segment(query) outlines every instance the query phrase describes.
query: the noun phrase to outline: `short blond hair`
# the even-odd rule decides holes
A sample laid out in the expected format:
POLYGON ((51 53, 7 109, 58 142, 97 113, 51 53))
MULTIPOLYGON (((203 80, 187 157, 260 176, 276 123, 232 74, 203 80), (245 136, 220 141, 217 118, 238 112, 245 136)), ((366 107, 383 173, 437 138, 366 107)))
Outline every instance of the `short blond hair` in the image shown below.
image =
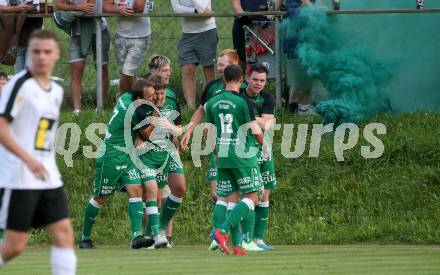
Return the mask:
POLYGON ((151 56, 151 58, 148 65, 150 73, 152 70, 156 71, 161 70, 164 66, 168 64, 171 65, 171 60, 167 57, 163 55, 155 54, 151 56))

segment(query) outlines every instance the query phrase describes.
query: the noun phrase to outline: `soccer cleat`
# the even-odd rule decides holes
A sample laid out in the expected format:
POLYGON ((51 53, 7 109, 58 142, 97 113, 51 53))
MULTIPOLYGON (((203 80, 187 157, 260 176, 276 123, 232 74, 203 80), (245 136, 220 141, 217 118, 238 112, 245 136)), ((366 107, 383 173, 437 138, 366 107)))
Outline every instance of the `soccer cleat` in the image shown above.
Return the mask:
MULTIPOLYGON (((138 249, 147 247, 149 243, 150 243, 148 239, 147 239, 143 236, 138 236, 132 240, 130 244, 130 248, 134 249, 138 249)), ((150 245, 151 247, 151 244, 150 245)))
POLYGON ((273 250, 273 247, 270 246, 266 244, 265 243, 263 240, 257 239, 255 240, 255 244, 263 250, 273 250))
POLYGON ((88 240, 81 240, 79 243, 79 248, 82 249, 94 249, 96 248, 91 239, 86 239, 88 240))
POLYGON ((234 246, 233 249, 233 254, 236 255, 247 255, 246 251, 243 247, 239 246, 234 246))
POLYGON ((222 234, 219 229, 215 229, 214 231, 213 229, 211 236, 217 243, 224 253, 228 255, 230 254, 229 249, 227 246, 227 244, 228 238, 226 234, 222 234))
POLYGON ((242 244, 242 248, 246 250, 247 251, 263 251, 264 249, 258 246, 254 241, 248 242, 244 241, 242 244))
POLYGON ((214 240, 213 239, 208 249, 210 251, 214 251, 218 249, 219 249, 219 247, 218 243, 214 240))
POLYGON ((166 247, 167 248, 174 248, 175 246, 174 241, 173 243, 173 238, 170 236, 166 236, 168 243, 166 247))
POLYGON ((153 246, 155 242, 153 238, 146 238, 146 242, 147 240, 145 248, 147 249, 153 247, 154 249, 154 246, 153 246))
POLYGON ((168 243, 166 236, 164 232, 160 232, 159 235, 155 236, 154 239, 154 248, 157 249, 166 247, 168 243))

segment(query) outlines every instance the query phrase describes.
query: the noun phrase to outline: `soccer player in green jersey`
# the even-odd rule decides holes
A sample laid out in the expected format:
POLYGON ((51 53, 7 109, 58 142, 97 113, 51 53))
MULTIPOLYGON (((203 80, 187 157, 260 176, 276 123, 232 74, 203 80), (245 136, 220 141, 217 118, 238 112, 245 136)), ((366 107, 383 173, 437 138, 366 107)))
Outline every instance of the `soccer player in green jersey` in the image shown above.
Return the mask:
MULTIPOLYGON (((269 217, 269 198, 271 191, 275 189, 277 182, 275 174, 274 161, 273 156, 266 156, 260 145, 259 152, 258 161, 261 174, 261 180, 264 187, 264 192, 262 197, 255 207, 255 212, 251 211, 249 218, 244 220, 242 224, 242 228, 245 234, 243 246, 246 250, 268 250, 272 248, 264 243, 264 239, 269 217)), ((241 89, 241 94, 247 98, 252 104, 256 118, 257 123, 265 134, 265 137, 268 138, 269 131, 275 123, 274 110, 275 112, 275 101, 273 96, 269 93, 263 91, 267 80, 268 70, 263 64, 253 64, 248 71, 247 81, 248 85, 246 89, 241 89)))
MULTIPOLYGON (((232 210, 220 227, 212 231, 212 236, 227 255, 229 251, 227 245, 228 234, 230 231, 235 255, 242 255, 246 254, 241 245, 240 221, 247 218, 250 212, 258 201, 258 193, 261 189, 257 158, 258 150, 255 146, 255 139, 263 145, 263 137, 261 129, 257 124, 251 103, 246 98, 238 93, 243 80, 242 71, 238 65, 229 65, 224 71, 225 91, 210 99, 205 106, 205 118, 207 123, 211 123, 211 127, 208 132, 208 137, 212 144, 215 144, 215 153, 218 168, 216 192, 219 200, 223 200, 233 193, 238 191, 243 198, 232 210)), ((214 212, 213 216, 218 214, 214 212)))
MULTIPOLYGON (((173 160, 173 161, 168 162, 168 174, 157 173, 158 195, 158 205, 159 209, 163 209, 163 207, 171 207, 167 203, 168 199, 176 201, 179 198, 183 198, 184 194, 186 191, 186 186, 183 166, 173 160), (175 190, 172 193, 168 183, 169 181, 175 190)), ((167 85, 166 92, 166 98, 162 113, 166 116, 172 108, 180 113, 180 108, 177 102, 177 97, 175 91, 169 87, 169 83, 171 72, 171 63, 170 59, 162 55, 153 55, 149 63, 149 74, 158 74, 163 77, 167 85)), ((171 248, 175 245, 172 239, 173 225, 173 219, 171 219, 165 232, 168 243, 167 247, 171 248)), ((176 144, 176 148, 178 149, 177 139, 172 141, 176 144)), ((146 236, 151 235, 151 232, 147 232, 146 236)))
MULTIPOLYGON (((209 99, 217 95, 224 90, 223 71, 229 65, 237 65, 239 61, 239 58, 236 51, 232 49, 224 49, 219 55, 217 61, 217 71, 219 75, 219 78, 208 83, 203 92, 200 105, 192 117, 189 126, 181 140, 181 145, 183 149, 188 150, 189 148, 188 144, 192 133, 196 126, 202 122, 205 113, 204 106, 209 99)), ((239 193, 237 192, 230 196, 230 201, 228 207, 228 201, 217 200, 216 188, 217 186, 217 169, 213 154, 210 154, 209 159, 209 168, 207 178, 210 185, 210 192, 212 201, 215 205, 215 212, 219 214, 214 216, 213 223, 214 229, 218 227, 223 222, 227 209, 231 210, 239 199, 239 193)), ((218 247, 217 243, 213 240, 208 250, 216 250, 218 247)), ((243 83, 241 87, 246 87, 243 83)))
MULTIPOLYGON (((219 55, 217 61, 217 70, 219 78, 208 83, 205 88, 203 92, 201 100, 200 105, 196 111, 193 115, 191 119, 190 125, 183 136, 181 141, 181 145, 185 150, 189 150, 189 141, 192 133, 197 125, 201 123, 204 117, 205 112, 203 107, 208 100, 223 91, 224 87, 223 76, 224 69, 229 65, 238 64, 239 59, 237 54, 235 50, 229 49, 224 49, 219 55)), ((211 197, 214 204, 217 200, 217 196, 215 192, 217 183, 217 168, 215 164, 213 154, 210 154, 210 166, 207 179, 210 184, 210 189, 211 197)))
POLYGON ((144 238, 142 230, 142 218, 143 214, 142 191, 141 182, 138 169, 131 159, 128 152, 122 152, 118 147, 124 148, 128 147, 125 140, 125 132, 128 131, 133 135, 133 122, 128 129, 124 121, 129 107, 134 101, 142 98, 150 101, 154 101, 155 92, 153 83, 143 79, 136 81, 132 91, 125 93, 118 98, 111 117, 108 124, 108 128, 105 136, 103 144, 100 148, 96 162, 96 170, 93 190, 94 194, 85 208, 81 240, 79 244, 79 248, 95 248, 91 239, 91 232, 100 210, 104 204, 108 196, 112 195, 115 191, 125 189, 127 191, 129 198, 128 210, 131 223, 131 248, 136 249, 147 246, 148 241, 144 238))
POLYGON ((147 141, 146 143, 149 148, 144 154, 140 156, 143 163, 147 167, 141 171, 141 179, 146 187, 145 197, 148 220, 147 229, 151 230, 155 243, 154 247, 159 248, 167 246, 168 242, 165 232, 171 220, 182 202, 186 188, 183 170, 183 166, 180 160, 175 140, 182 132, 182 124, 179 106, 175 98, 166 94, 166 83, 163 77, 158 74, 152 74, 149 78, 156 82, 161 81, 164 83, 162 89, 156 90, 155 103, 155 111, 150 108, 143 109, 143 113, 138 112, 137 117, 138 121, 142 121, 152 115, 156 112, 156 117, 142 129, 151 127, 152 131, 146 135, 140 132, 142 139, 147 141), (158 173, 165 175, 170 174, 168 182, 171 192, 165 201, 161 209, 160 219, 157 205, 159 185, 158 178, 158 173))

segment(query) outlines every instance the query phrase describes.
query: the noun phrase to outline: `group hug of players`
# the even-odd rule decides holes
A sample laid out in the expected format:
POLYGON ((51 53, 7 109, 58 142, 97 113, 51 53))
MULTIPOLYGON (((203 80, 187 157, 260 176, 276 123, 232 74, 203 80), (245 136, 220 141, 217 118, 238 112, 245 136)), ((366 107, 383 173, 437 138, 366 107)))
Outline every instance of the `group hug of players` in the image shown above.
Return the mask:
POLYGON ((268 140, 268 133, 275 121, 274 114, 275 103, 272 95, 264 91, 268 73, 267 67, 256 63, 248 69, 245 82, 243 72, 238 63, 238 56, 234 50, 223 50, 218 57, 217 68, 220 78, 207 84, 199 107, 192 117, 190 125, 184 133, 180 111, 175 92, 168 87, 171 63, 169 59, 159 55, 153 56, 149 64, 149 74, 135 82, 132 90, 119 95, 108 125, 108 129, 96 161, 96 171, 92 197, 85 207, 80 248, 95 248, 91 238, 92 228, 107 197, 118 191, 125 191, 129 198, 128 211, 130 222, 131 238, 130 247, 134 249, 172 247, 172 220, 183 200, 186 189, 184 170, 179 154, 179 148, 188 150, 192 133, 197 125, 204 122, 210 125, 205 133, 208 144, 213 145, 213 152, 210 156, 210 168, 208 174, 214 206, 212 218, 213 225, 211 250, 219 249, 226 254, 230 253, 227 245, 230 235, 234 254, 239 255, 246 254, 245 250, 267 250, 272 248, 264 243, 269 214, 269 195, 276 185, 274 162, 268 140), (254 153, 251 148, 258 148, 254 153), (127 117, 131 123, 127 124, 127 117))

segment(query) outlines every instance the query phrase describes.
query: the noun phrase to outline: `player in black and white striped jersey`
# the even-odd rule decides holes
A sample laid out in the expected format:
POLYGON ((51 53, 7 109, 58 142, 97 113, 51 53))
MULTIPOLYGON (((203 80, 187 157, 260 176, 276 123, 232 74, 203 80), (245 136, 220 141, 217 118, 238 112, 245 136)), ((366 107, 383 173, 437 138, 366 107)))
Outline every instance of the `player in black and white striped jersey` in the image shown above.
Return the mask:
POLYGON ((45 227, 54 240, 51 252, 52 274, 60 275, 75 274, 76 266, 76 256, 73 249, 73 231, 68 215, 67 202, 63 190, 63 183, 55 159, 55 137, 63 94, 63 89, 57 84, 51 80, 51 75, 59 55, 58 43, 53 33, 43 30, 38 30, 31 35, 28 51, 32 61, 31 66, 14 76, 5 87, 0 102, 0 228, 4 229, 4 240, 0 248, 0 267, 25 250, 28 239, 29 229, 34 228, 45 227))

